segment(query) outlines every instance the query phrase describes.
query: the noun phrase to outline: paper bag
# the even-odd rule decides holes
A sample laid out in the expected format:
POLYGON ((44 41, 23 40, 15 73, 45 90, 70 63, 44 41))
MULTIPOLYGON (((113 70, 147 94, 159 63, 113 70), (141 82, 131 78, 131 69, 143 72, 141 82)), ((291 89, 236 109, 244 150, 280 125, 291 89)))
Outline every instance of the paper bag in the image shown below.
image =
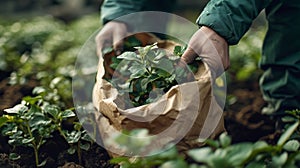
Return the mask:
MULTIPOLYGON (((181 84, 173 87, 167 92, 156 102, 133 108, 127 109, 120 108, 120 104, 118 92, 105 78, 111 77, 113 70, 108 66, 111 62, 108 55, 104 59, 100 58, 99 63, 97 77, 93 92, 93 103, 96 109, 95 115, 97 125, 103 141, 107 140, 111 136, 118 132, 125 130, 129 131, 135 129, 144 128, 148 129, 150 134, 155 136, 152 148, 160 148, 168 143, 175 143, 180 152, 203 145, 199 138, 213 138, 225 130, 222 114, 223 110, 219 106, 212 93, 211 78, 209 68, 203 63, 200 64, 198 70, 195 74, 195 81, 181 84)), ((146 34, 140 34, 136 37, 143 41, 143 46, 149 43, 158 42, 159 47, 172 51, 176 44, 170 41, 162 41, 152 35, 146 34)), ((122 152, 117 147, 107 145, 106 149, 111 152, 122 156, 122 152)))

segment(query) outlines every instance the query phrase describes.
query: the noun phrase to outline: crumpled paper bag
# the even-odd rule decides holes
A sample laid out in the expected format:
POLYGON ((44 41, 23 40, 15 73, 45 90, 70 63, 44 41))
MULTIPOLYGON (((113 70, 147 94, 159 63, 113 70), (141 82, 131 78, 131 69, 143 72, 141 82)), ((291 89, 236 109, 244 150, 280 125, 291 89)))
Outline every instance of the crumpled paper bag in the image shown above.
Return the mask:
MULTIPOLYGON (((167 92, 156 102, 129 109, 122 109, 122 102, 117 90, 105 79, 112 76, 113 70, 109 67, 111 55, 104 58, 99 59, 98 71, 93 92, 93 103, 96 110, 95 114, 97 126, 106 148, 112 156, 125 154, 125 151, 122 151, 117 147, 104 142, 109 139, 115 134, 124 130, 130 130, 142 128, 148 129, 150 134, 155 136, 150 148, 155 149, 159 149, 168 143, 175 143, 179 151, 185 151, 189 149, 202 146, 204 144, 198 139, 213 138, 225 131, 224 124, 224 120, 222 115, 223 111, 219 106, 212 93, 211 77, 209 69, 205 63, 201 63, 195 75, 195 81, 174 86, 167 92)), ((168 49, 171 52, 177 43, 169 41, 162 41, 152 35, 146 34, 139 34, 136 38, 143 40, 143 45, 150 44, 157 42, 159 47, 168 49)))

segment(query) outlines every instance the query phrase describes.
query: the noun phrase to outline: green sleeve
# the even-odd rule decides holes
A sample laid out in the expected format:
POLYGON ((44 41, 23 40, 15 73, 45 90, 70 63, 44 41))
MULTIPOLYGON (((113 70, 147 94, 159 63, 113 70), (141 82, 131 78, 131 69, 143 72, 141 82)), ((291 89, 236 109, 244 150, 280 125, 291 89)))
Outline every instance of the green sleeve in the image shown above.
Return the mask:
POLYGON ((102 23, 104 24, 111 20, 113 20, 121 16, 135 12, 144 11, 158 11, 171 12, 174 7, 175 1, 177 0, 105 0, 102 5, 101 8, 101 15, 102 23))
POLYGON ((221 36, 226 39, 229 44, 232 45, 237 44, 241 38, 246 32, 252 24, 253 19, 255 19, 262 9, 263 9, 273 0, 211 0, 204 9, 196 21, 199 26, 206 26, 211 28, 215 31, 221 36))

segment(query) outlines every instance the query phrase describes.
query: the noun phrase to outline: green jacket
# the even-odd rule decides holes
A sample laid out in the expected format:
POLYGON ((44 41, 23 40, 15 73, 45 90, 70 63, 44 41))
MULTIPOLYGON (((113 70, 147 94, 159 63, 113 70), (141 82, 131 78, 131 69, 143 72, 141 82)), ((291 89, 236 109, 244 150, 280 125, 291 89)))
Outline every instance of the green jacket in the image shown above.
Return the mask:
POLYGON ((172 11, 175 4, 176 0, 105 0, 102 5, 101 8, 101 15, 102 23, 104 24, 111 20, 115 19, 121 16, 135 12, 144 11, 159 11, 170 12, 172 11))
MULTIPOLYGON (((237 44, 240 39, 250 27, 253 20, 259 14, 262 9, 266 8, 267 18, 269 22, 269 30, 265 40, 264 51, 264 55, 283 55, 287 53, 293 52, 299 48, 300 43, 296 44, 300 35, 300 18, 300 0, 221 0, 211 0, 196 21, 198 25, 205 25, 212 28, 219 34, 226 39, 230 45, 237 44), (290 42, 296 42, 291 46, 290 42), (281 51, 283 47, 286 51, 281 51)), ((109 21, 126 14, 140 11, 153 10, 169 12, 174 6, 174 0, 105 0, 101 8, 101 16, 104 24, 109 21)), ((262 62, 268 62, 273 60, 266 60, 269 58, 263 58, 262 62)))

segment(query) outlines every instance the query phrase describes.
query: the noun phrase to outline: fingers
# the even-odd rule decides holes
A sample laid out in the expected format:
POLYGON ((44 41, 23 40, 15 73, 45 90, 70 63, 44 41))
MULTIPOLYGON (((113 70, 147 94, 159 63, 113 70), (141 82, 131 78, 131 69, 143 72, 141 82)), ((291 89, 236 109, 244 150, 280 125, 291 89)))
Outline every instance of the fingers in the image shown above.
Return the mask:
POLYGON ((106 48, 111 47, 112 42, 110 41, 112 40, 108 40, 110 39, 101 34, 101 31, 96 37, 95 39, 96 43, 96 49, 97 55, 98 57, 102 57, 103 55, 103 50, 106 48))
POLYGON ((186 51, 184 53, 181 58, 181 61, 184 61, 186 63, 190 63, 194 61, 197 56, 198 56, 196 52, 194 52, 194 50, 188 47, 186 51))
POLYGON ((202 60, 210 67, 211 71, 215 72, 216 76, 221 74, 228 68, 230 64, 229 57, 229 48, 227 43, 225 39, 220 36, 210 28, 204 26, 194 33, 194 34, 191 38, 188 45, 189 47, 184 53, 181 59, 181 60, 187 62, 185 63, 190 63, 194 61, 194 60, 197 56, 201 56, 202 60))
POLYGON ((123 50, 124 40, 125 35, 126 37, 126 30, 125 32, 122 28, 120 29, 115 30, 115 32, 113 34, 113 48, 115 52, 116 55, 120 55, 123 50))
POLYGON ((96 43, 97 51, 97 55, 100 57, 104 56, 103 55, 103 51, 107 48, 113 47, 114 50, 116 54, 117 55, 121 54, 121 53, 123 50, 123 44, 124 44, 123 40, 126 36, 127 32, 127 28, 125 24, 120 22, 112 21, 110 22, 108 22, 97 35, 95 39, 96 43))

